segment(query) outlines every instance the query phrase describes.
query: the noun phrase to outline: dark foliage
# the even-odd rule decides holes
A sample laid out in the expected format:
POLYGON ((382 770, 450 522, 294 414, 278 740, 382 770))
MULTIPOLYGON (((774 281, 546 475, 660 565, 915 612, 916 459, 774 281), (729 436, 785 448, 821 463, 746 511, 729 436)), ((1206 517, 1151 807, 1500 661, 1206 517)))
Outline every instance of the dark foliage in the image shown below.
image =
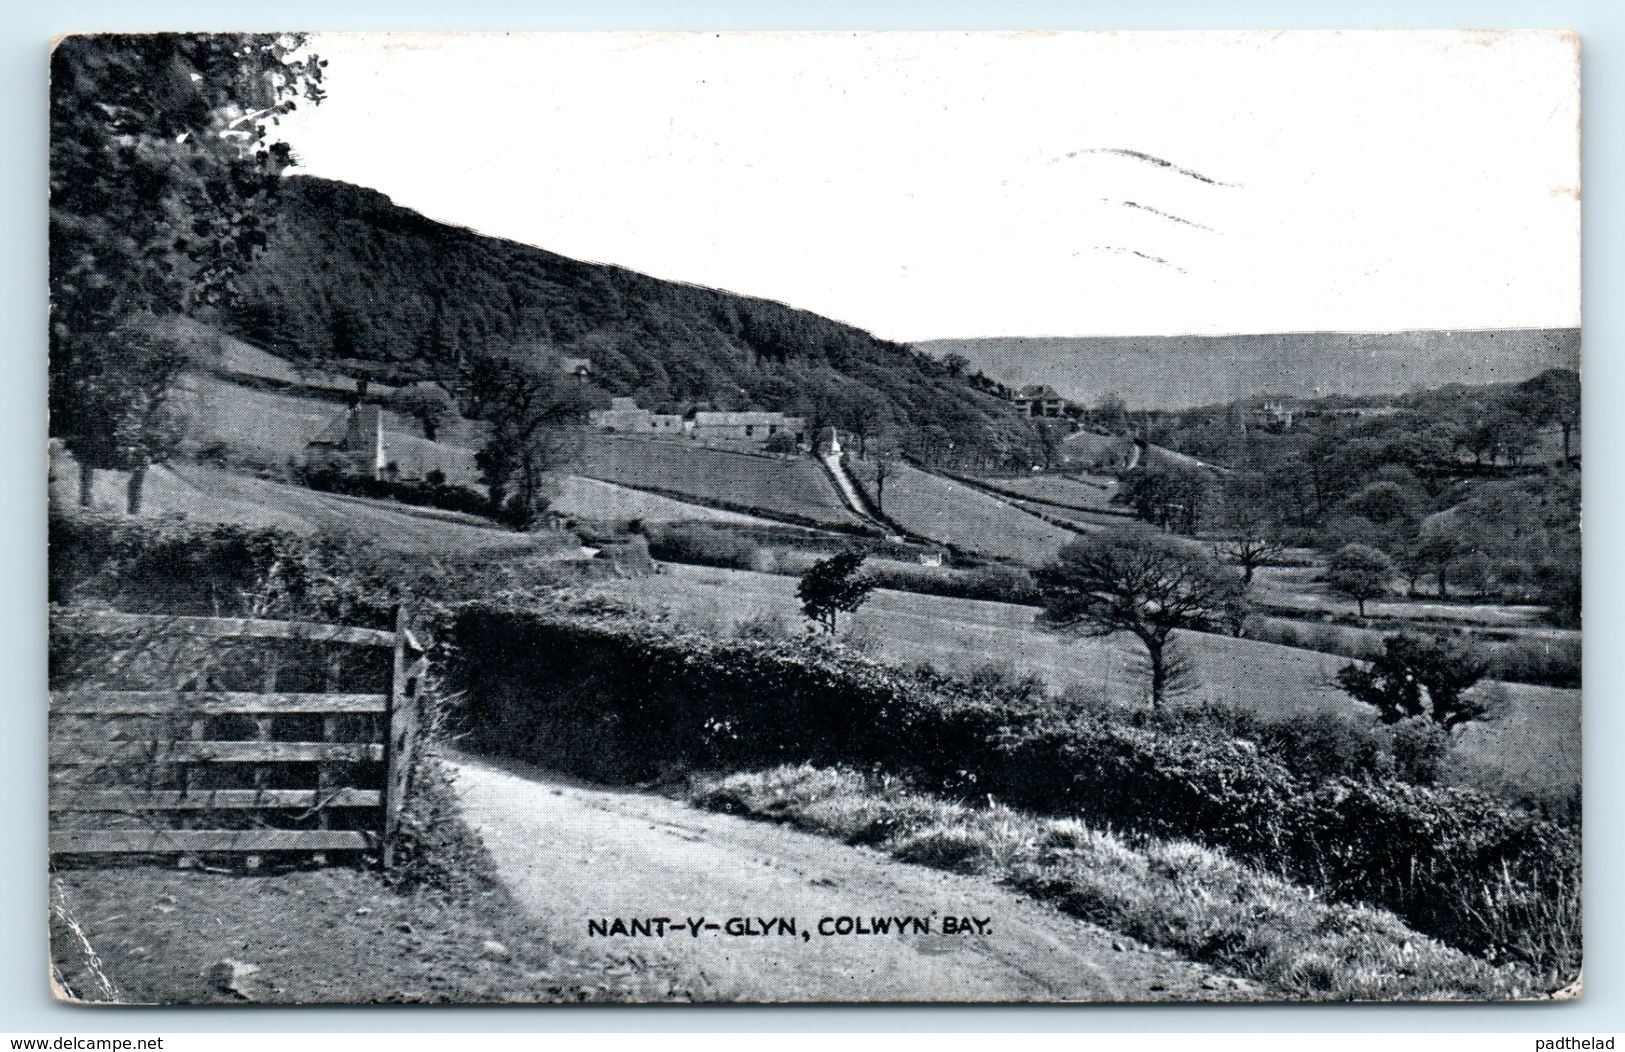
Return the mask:
POLYGON ((979 392, 936 360, 847 325, 774 302, 667 281, 445 226, 395 205, 380 193, 335 182, 305 177, 285 180, 277 228, 243 286, 242 306, 229 322, 237 335, 296 360, 352 358, 388 366, 401 376, 456 378, 477 356, 495 351, 546 352, 589 359, 594 381, 612 394, 635 396, 645 406, 706 402, 720 409, 778 409, 806 416, 809 428, 891 420, 938 425, 951 435, 957 455, 974 462, 1024 461, 1037 439, 1029 425, 995 397, 979 392))
POLYGON ((803 614, 826 632, 833 633, 837 630, 839 614, 856 612, 874 589, 874 582, 858 574, 868 553, 857 549, 848 549, 817 561, 801 576, 797 590, 803 614))
POLYGON ((1376 708, 1383 723, 1394 723, 1421 715, 1449 730, 1486 715, 1489 710, 1484 702, 1466 697, 1466 692, 1485 675, 1485 665, 1471 655, 1440 640, 1427 639, 1402 634, 1385 637, 1383 653, 1374 657, 1368 664, 1344 666, 1337 674, 1338 684, 1356 700, 1376 708))
POLYGON ((395 501, 407 504, 489 517, 512 524, 501 512, 493 508, 489 498, 473 488, 445 482, 443 473, 440 480, 376 479, 369 476, 338 470, 314 469, 301 472, 300 480, 308 487, 316 490, 395 501))
POLYGON ((144 471, 172 453, 180 436, 170 394, 182 361, 178 349, 137 320, 184 312, 205 312, 231 300, 237 275, 264 241, 281 172, 290 159, 287 146, 270 140, 269 127, 300 103, 321 101, 321 61, 296 55, 304 40, 292 34, 70 34, 56 43, 51 58, 50 129, 50 428, 79 459, 85 504, 93 471, 109 467, 130 471, 129 509, 139 511, 144 471))

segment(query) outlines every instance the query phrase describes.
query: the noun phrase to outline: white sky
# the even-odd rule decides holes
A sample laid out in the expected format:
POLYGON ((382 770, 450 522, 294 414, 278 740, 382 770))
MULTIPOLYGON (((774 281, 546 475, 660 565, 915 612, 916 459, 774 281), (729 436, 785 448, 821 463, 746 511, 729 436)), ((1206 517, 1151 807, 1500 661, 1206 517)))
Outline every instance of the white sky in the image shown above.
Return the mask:
POLYGON ((1558 34, 1369 33, 1253 34, 1074 33, 317 35, 312 48, 328 60, 329 100, 282 123, 305 172, 367 185, 428 216, 580 258, 785 301, 903 340, 951 336, 1129 334, 1575 325, 1579 324, 1578 43, 1558 34), (1212 183, 1112 150, 1140 152, 1208 177, 1212 183))

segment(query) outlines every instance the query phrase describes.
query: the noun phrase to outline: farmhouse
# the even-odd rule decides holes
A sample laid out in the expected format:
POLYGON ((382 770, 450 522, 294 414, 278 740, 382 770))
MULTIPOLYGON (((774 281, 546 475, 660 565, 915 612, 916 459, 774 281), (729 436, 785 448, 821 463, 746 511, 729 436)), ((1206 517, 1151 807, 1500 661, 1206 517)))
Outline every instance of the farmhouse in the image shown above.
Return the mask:
POLYGON ((307 443, 305 450, 306 466, 312 469, 363 475, 376 479, 385 477, 389 462, 386 456, 383 413, 378 405, 360 405, 335 418, 314 438, 307 443))
POLYGON ((777 434, 787 433, 798 442, 805 440, 805 421, 800 417, 790 417, 775 411, 747 411, 743 412, 695 412, 689 431, 694 438, 762 442, 777 434))
POLYGON ((590 379, 592 370, 588 359, 571 357, 560 360, 559 371, 564 374, 575 377, 579 381, 583 383, 590 379))
POLYGON ((605 430, 620 433, 682 436, 685 432, 685 422, 682 416, 675 414, 658 414, 639 407, 634 399, 626 397, 612 398, 610 410, 594 410, 589 415, 590 425, 605 430))
POLYGON ((1011 400, 1026 416, 1037 418, 1059 418, 1065 415, 1068 401, 1052 388, 1047 385, 1030 385, 1017 392, 1011 400))

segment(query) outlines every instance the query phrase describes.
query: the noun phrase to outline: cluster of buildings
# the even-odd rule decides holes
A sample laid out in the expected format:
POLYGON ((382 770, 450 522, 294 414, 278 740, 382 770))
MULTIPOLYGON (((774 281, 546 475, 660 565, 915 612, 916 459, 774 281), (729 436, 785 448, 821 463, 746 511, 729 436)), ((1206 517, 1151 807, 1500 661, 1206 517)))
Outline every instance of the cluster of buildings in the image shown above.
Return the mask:
POLYGON ((1007 397, 1023 415, 1033 418, 1061 418, 1067 416, 1070 402, 1048 385, 1031 385, 1020 388, 1007 397))
POLYGON ((658 413, 639 407, 633 398, 617 397, 612 399, 610 409, 594 411, 589 415, 589 424, 603 430, 620 433, 762 444, 777 435, 786 435, 798 444, 805 443, 808 436, 804 418, 773 411, 693 411, 686 415, 658 413))

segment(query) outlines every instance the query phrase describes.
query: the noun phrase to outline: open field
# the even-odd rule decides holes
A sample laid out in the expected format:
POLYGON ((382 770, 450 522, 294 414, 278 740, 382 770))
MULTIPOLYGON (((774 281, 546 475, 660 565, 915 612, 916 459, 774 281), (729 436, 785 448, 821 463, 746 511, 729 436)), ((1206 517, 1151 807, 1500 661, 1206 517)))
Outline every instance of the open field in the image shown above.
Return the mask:
MULTIPOLYGON (((529 553, 558 549, 558 535, 518 533, 493 526, 473 516, 358 497, 327 493, 194 463, 178 463, 149 470, 144 499, 145 516, 181 515, 194 520, 283 528, 299 532, 341 530, 361 539, 408 551, 463 553, 471 551, 529 553)), ((101 511, 123 511, 125 477, 121 472, 99 471, 92 502, 101 511)), ((68 457, 53 457, 52 497, 64 507, 76 500, 76 469, 68 457)))
POLYGON ((641 490, 593 479, 571 476, 562 480, 559 494, 550 506, 550 510, 561 515, 579 519, 623 523, 636 519, 646 524, 696 521, 770 527, 779 526, 772 520, 686 502, 641 490))
POLYGON ((1121 506, 1112 504, 1111 499, 1117 490, 1116 480, 1096 475, 1084 478, 1052 473, 1036 473, 1022 476, 987 477, 980 480, 984 485, 1016 497, 1026 498, 1060 508, 1100 512, 1122 516, 1128 514, 1121 506))
MULTIPOLYGON (((885 484, 882 513, 911 532, 943 544, 1028 564, 1047 562, 1059 547, 1075 538, 1073 534, 959 482, 899 462, 885 484)), ((854 457, 848 459, 848 472, 873 503, 876 495, 874 464, 854 457)))
MULTIPOLYGON (((1554 627, 1547 623, 1545 609, 1537 606, 1486 602, 1431 601, 1425 596, 1414 599, 1396 595, 1391 597, 1366 601, 1366 616, 1372 619, 1395 619, 1444 625, 1463 625, 1487 629, 1514 630, 1520 635, 1536 638, 1578 638, 1579 630, 1554 627)), ((1309 615, 1355 613, 1353 601, 1331 592, 1324 581, 1317 580, 1325 572, 1318 566, 1302 567, 1260 567, 1254 575, 1253 594, 1260 603, 1302 612, 1309 615)))
MULTIPOLYGON (((889 660, 963 670, 987 663, 1010 664, 1017 673, 1033 673, 1054 691, 1074 687, 1126 704, 1141 704, 1145 683, 1139 646, 1126 638, 1068 639, 1035 627, 1032 607, 879 590, 852 620, 849 636, 889 660)), ((1458 737, 1464 780, 1558 798, 1578 786, 1580 770, 1580 692, 1520 684, 1488 683, 1477 689, 1497 692, 1506 702, 1501 720, 1468 726, 1458 737)), ((1347 658, 1251 640, 1196 633, 1176 634, 1202 685, 1196 695, 1278 712, 1329 706, 1348 712, 1354 704, 1332 680, 1347 658)), ((758 573, 666 564, 659 576, 602 583, 599 587, 649 610, 665 609, 692 622, 727 628, 752 619, 777 619, 792 628, 801 620, 793 578, 758 573)))
POLYGON ((689 445, 678 441, 630 438, 587 432, 582 453, 573 470, 581 476, 715 502, 734 510, 753 509, 768 517, 779 515, 834 526, 859 526, 864 524, 845 507, 830 478, 808 457, 782 458, 731 452, 689 445))
MULTIPOLYGON (((191 436, 200 448, 219 442, 235 455, 274 465, 301 464, 307 443, 346 411, 343 404, 237 385, 207 376, 193 379, 191 436)), ((445 473, 448 482, 477 487, 480 481, 469 449, 424 439, 416 422, 386 410, 384 418, 387 455, 407 477, 422 477, 435 468, 445 473)))

